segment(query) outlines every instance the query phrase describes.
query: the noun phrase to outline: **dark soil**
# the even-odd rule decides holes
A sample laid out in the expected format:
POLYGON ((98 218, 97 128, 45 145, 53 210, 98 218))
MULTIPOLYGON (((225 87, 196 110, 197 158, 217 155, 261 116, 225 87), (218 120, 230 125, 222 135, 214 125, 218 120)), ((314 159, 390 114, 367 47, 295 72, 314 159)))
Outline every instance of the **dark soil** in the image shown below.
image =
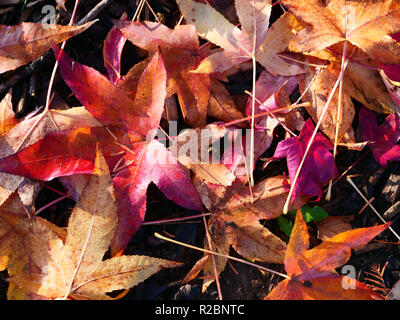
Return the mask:
MULTIPOLYGON (((183 262, 183 266, 179 268, 163 270, 129 291, 123 299, 155 300, 174 299, 180 300, 201 299, 217 299, 216 284, 212 284, 205 293, 201 292, 202 280, 198 278, 185 285, 181 285, 182 280, 198 259, 202 257, 202 253, 183 247, 165 242, 154 237, 154 232, 171 236, 176 240, 203 248, 205 234, 203 221, 199 219, 194 221, 152 226, 143 226, 131 241, 125 254, 141 254, 183 262)), ((384 169, 379 167, 369 151, 366 147, 363 151, 352 151, 342 148, 336 161, 340 174, 354 165, 348 173, 354 175, 353 181, 360 187, 368 199, 375 197, 373 204, 380 213, 387 213, 384 217, 393 222, 392 228, 400 234, 400 209, 389 208, 400 201, 400 163, 393 163, 384 169)), ((102 43, 113 24, 112 19, 119 19, 123 12, 128 12, 128 19, 133 17, 138 0, 115 0, 98 15, 99 21, 83 34, 75 37, 68 41, 67 50, 75 60, 95 68, 101 72, 105 72, 102 57, 102 43)), ((277 276, 267 273, 246 265, 234 261, 229 264, 221 275, 220 283, 224 299, 262 299, 281 279, 277 276)), ((15 71, 0 75, 0 96, 6 94, 8 79, 17 77, 19 81, 13 84, 15 110, 19 116, 23 116, 43 105, 54 61, 50 54, 47 63, 36 70, 28 78, 21 73, 23 67, 15 71), (35 95, 28 95, 33 87, 35 95)), ((358 278, 362 281, 366 276, 365 272, 377 265, 382 267, 387 263, 383 285, 390 289, 400 276, 400 253, 398 244, 373 241, 363 249, 355 252, 348 263, 355 266, 358 278)), ((328 202, 323 201, 310 203, 322 207, 331 215, 356 215, 353 227, 365 227, 382 223, 369 207, 360 214, 358 213, 365 203, 343 177, 334 184, 332 201, 328 202)), ((39 22, 43 16, 41 10, 44 5, 55 5, 55 1, 22 1, 16 6, 0 6, 0 24, 14 25, 24 21, 39 22)), ((148 204, 146 221, 188 216, 195 214, 176 205, 167 199, 155 186, 151 185, 148 191, 148 204)), ((175 2, 171 0, 149 0, 150 5, 166 25, 173 27, 180 16, 175 2)), ((74 205, 74 200, 67 199, 44 211, 40 215, 60 226, 66 226, 70 212, 74 205)), ((251 89, 251 73, 239 73, 231 78, 227 88, 234 95, 243 93, 244 89, 251 89)), ((132 66, 145 57, 146 53, 127 43, 123 53, 123 75, 132 66)), ((70 107, 80 105, 59 76, 55 82, 56 99, 64 100, 70 107)), ((282 173, 286 168, 285 161, 275 162, 266 170, 262 169, 263 162, 258 161, 255 176, 260 179, 282 173)), ((35 206, 39 208, 58 198, 58 194, 44 187, 38 195, 35 206)), ((81 0, 76 20, 80 21, 100 0, 81 0)), ((0 277, 0 299, 6 299, 7 281, 7 272, 1 272, 0 277)), ((287 242, 287 237, 280 231, 275 221, 269 221, 270 230, 287 242)), ((396 238, 387 230, 376 239, 395 243, 396 238)), ((57 23, 65 25, 69 23, 70 15, 60 10, 57 23)), ((280 131, 276 129, 276 139, 265 156, 271 156, 277 143, 282 136, 280 131)), ((141 20, 155 20, 146 6, 141 15, 141 20)), ((61 184, 56 180, 45 184, 59 191, 64 192, 61 184)), ((275 270, 284 272, 282 265, 265 265, 275 270)), ((66 1, 68 12, 71 12, 74 1, 66 1)), ((310 223, 310 233, 316 238, 315 227, 310 223)), ((274 17, 279 16, 279 6, 275 7, 274 17)), ((229 12, 229 1, 225 1, 225 12, 229 12)), ((238 256, 232 249, 231 255, 238 256)), ((357 123, 353 124, 357 132, 357 123)))

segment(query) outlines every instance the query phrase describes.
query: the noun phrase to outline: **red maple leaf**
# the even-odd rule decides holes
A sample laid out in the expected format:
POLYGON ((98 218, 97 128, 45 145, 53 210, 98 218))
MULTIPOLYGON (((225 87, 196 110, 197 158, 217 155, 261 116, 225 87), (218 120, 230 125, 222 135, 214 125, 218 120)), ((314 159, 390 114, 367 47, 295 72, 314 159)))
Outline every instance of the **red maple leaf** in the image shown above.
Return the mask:
POLYGON ((186 171, 166 148, 154 138, 163 110, 166 93, 166 73, 161 55, 156 53, 141 76, 137 89, 136 99, 132 100, 120 89, 116 87, 105 77, 94 69, 73 61, 67 54, 55 47, 54 52, 58 58, 62 76, 75 95, 91 114, 106 127, 83 128, 50 134, 38 142, 10 156, 0 160, 0 170, 6 172, 35 179, 50 180, 57 177, 81 173, 89 173, 93 170, 94 158, 96 151, 96 143, 99 142, 113 175, 114 190, 117 195, 119 222, 111 247, 113 254, 124 250, 130 239, 140 227, 146 213, 146 192, 149 184, 153 181, 169 199, 186 208, 193 210, 203 210, 202 203, 186 171), (124 156, 120 156, 125 151, 124 156))
MULTIPOLYGON (((125 37, 135 45, 152 54, 159 49, 163 57, 168 78, 167 85, 167 97, 177 94, 185 122, 194 127, 200 127, 206 123, 207 109, 210 98, 210 77, 206 74, 191 73, 190 70, 195 70, 207 53, 207 50, 200 49, 198 37, 194 25, 177 25, 173 30, 161 24, 147 21, 143 22, 121 21, 117 21, 116 26, 125 37)), ((129 82, 129 72, 127 76, 129 82)))
POLYGON ((334 269, 339 267, 346 263, 351 256, 351 250, 362 248, 376 236, 386 229, 391 223, 367 228, 361 228, 343 232, 329 238, 316 247, 309 249, 309 236, 307 227, 300 209, 298 210, 294 227, 292 231, 287 250, 285 256, 284 263, 288 278, 280 282, 265 298, 269 300, 367 300, 382 299, 382 297, 370 289, 364 284, 354 279, 346 278, 336 273, 334 269))

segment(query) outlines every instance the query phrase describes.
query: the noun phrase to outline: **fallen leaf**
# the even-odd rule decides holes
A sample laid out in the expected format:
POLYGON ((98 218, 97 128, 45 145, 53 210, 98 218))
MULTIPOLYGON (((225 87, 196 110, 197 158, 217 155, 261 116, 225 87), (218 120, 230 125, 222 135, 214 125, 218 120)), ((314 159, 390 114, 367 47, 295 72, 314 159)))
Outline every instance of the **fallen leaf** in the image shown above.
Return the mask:
POLYGON ((379 1, 367 0, 362 2, 341 0, 331 1, 326 5, 321 1, 317 0, 305 1, 307 0, 283 0, 282 3, 288 7, 290 11, 303 20, 311 25, 299 31, 289 45, 290 50, 298 52, 308 52, 319 51, 331 46, 339 42, 347 41, 364 51, 372 58, 383 63, 400 63, 400 44, 393 39, 389 35, 400 31, 400 7, 397 1, 387 0, 379 1))
POLYGON ((24 243, 28 255, 32 263, 39 269, 35 272, 26 272, 17 274, 9 279, 10 283, 16 284, 46 299, 112 299, 106 293, 135 286, 163 268, 177 267, 180 263, 144 256, 123 256, 102 260, 112 240, 117 223, 117 210, 112 180, 108 171, 107 164, 101 153, 97 152, 93 174, 70 216, 65 242, 52 230, 48 226, 33 221, 27 234, 24 243))
MULTIPOLYGON (((103 45, 103 54, 104 64, 107 71, 108 79, 117 86, 120 80, 121 76, 121 57, 123 49, 127 40, 117 27, 114 26, 107 35, 103 45)), ((122 21, 127 20, 127 16, 125 13, 121 18, 122 21)))
POLYGON ((377 121, 375 114, 363 108, 361 108, 359 116, 359 121, 362 133, 363 140, 372 142, 369 146, 375 159, 381 166, 386 167, 389 161, 400 161, 400 146, 396 144, 400 138, 400 121, 399 116, 391 113, 379 127, 377 121))
POLYGON ((383 225, 366 228, 361 228, 341 233, 328 239, 312 249, 309 249, 309 238, 307 226, 300 210, 298 210, 294 227, 289 242, 284 261, 285 269, 289 278, 282 281, 264 298, 268 300, 367 300, 382 299, 382 297, 375 293, 365 285, 355 279, 350 279, 337 274, 334 270, 347 262, 351 255, 351 250, 362 248, 375 237, 387 228, 390 224, 383 225), (352 287, 345 289, 344 284, 352 287))
POLYGON ((217 80, 211 78, 210 91, 210 99, 208 107, 208 115, 224 122, 229 122, 243 118, 245 117, 238 109, 234 101, 229 93, 223 84, 217 80))
MULTIPOLYGON (((208 225, 214 251, 228 255, 231 246, 241 255, 251 260, 258 260, 263 262, 278 263, 282 263, 285 249, 285 243, 260 223, 260 220, 276 218, 282 214, 287 195, 287 189, 283 187, 283 176, 276 176, 264 180, 255 185, 251 192, 248 186, 242 183, 235 183, 226 190, 222 198, 215 198, 216 202, 211 204, 212 212, 208 225)), ((210 260, 202 264, 204 279, 202 292, 214 281, 214 269, 210 260)), ((219 256, 214 256, 217 268, 218 274, 224 270, 226 265, 227 259, 219 256)), ((299 198, 291 206, 292 209, 299 208, 305 203, 303 199, 299 198)), ((194 266, 193 273, 199 273, 198 266, 194 266)))
POLYGON ((348 222, 352 221, 352 216, 330 216, 320 221, 316 222, 316 226, 318 229, 318 238, 324 241, 340 233, 347 231, 352 230, 352 225, 348 222))
POLYGON ((201 37, 221 47, 223 50, 211 55, 204 59, 198 67, 195 72, 200 73, 221 73, 234 66, 252 59, 252 56, 266 68, 270 72, 282 75, 295 75, 305 72, 296 65, 288 63, 278 55, 286 49, 293 34, 291 32, 294 22, 295 17, 288 14, 281 17, 274 23, 277 25, 268 31, 269 20, 271 11, 271 1, 259 0, 254 1, 244 0, 235 0, 236 9, 241 25, 242 30, 232 24, 220 13, 211 6, 190 0, 181 1, 176 1, 187 22, 195 25, 197 31, 201 37))
POLYGON ((51 48, 52 46, 64 41, 76 35, 81 33, 90 27, 95 21, 79 26, 69 26, 53 25, 50 27, 46 27, 41 23, 36 23, 24 22, 15 26, 0 25, 0 73, 13 70, 38 58, 51 48))
POLYGON ((210 79, 208 75, 194 74, 189 71, 196 69, 205 53, 200 49, 198 37, 193 25, 178 25, 174 29, 170 29, 164 25, 149 21, 141 22, 129 22, 119 21, 115 25, 125 37, 135 45, 153 54, 159 49, 163 57, 167 74, 168 80, 167 89, 167 98, 176 93, 182 110, 183 116, 186 122, 193 127, 198 127, 204 125, 206 121, 207 112, 207 108, 210 98, 210 79))
MULTIPOLYGON (((299 175, 296 183, 294 187, 291 202, 299 195, 322 197, 323 186, 338 175, 338 173, 332 153, 329 151, 333 149, 332 145, 321 133, 317 133, 310 148, 299 175)), ((299 136, 289 138, 279 142, 273 157, 275 159, 286 157, 290 180, 293 181, 310 139, 314 130, 314 125, 309 118, 306 122, 299 136)))
MULTIPOLYGON (((0 207, 0 270, 2 271, 7 269, 9 277, 11 277, 21 273, 25 270, 31 271, 31 269, 28 265, 29 259, 24 248, 23 237, 28 231, 31 222, 34 220, 41 224, 47 224, 47 221, 39 217, 31 216, 29 214, 16 191, 0 207)), ((27 298, 29 294, 27 291, 13 284, 9 284, 7 295, 8 300, 18 299, 19 300, 27 298)), ((65 239, 65 231, 62 229, 55 226, 51 226, 52 230, 63 239, 65 239)))
POLYGON ((60 71, 69 86, 88 111, 104 126, 108 126, 107 130, 103 127, 88 127, 85 121, 81 127, 48 134, 41 140, 18 152, 0 160, 0 167, 2 171, 41 180, 50 180, 57 177, 75 174, 89 174, 93 168, 94 156, 97 143, 100 143, 109 166, 114 174, 114 186, 118 201, 119 224, 112 246, 112 254, 123 251, 130 239, 140 227, 146 211, 146 192, 149 184, 154 181, 168 198, 189 209, 203 210, 202 203, 187 173, 161 143, 153 140, 161 118, 166 94, 166 73, 161 55, 156 53, 140 77, 135 100, 131 100, 122 90, 115 86, 96 70, 72 61, 66 54, 55 49, 55 53, 59 60, 60 71), (47 148, 48 144, 55 147, 47 148))

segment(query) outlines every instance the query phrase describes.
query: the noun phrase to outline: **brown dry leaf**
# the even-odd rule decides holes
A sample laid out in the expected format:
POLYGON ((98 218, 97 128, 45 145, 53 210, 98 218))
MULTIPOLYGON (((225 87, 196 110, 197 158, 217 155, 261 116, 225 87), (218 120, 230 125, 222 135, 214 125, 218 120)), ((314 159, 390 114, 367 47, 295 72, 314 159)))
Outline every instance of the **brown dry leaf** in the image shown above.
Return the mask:
MULTIPOLYGON (((302 76, 300 83, 300 91, 305 94, 303 100, 312 103, 311 107, 307 108, 308 112, 316 123, 319 119, 334 85, 339 75, 340 71, 333 64, 321 71, 316 70, 311 66, 308 74, 302 76)), ((349 95, 345 91, 342 97, 342 105, 341 120, 339 134, 339 145, 343 144, 350 144, 355 143, 354 130, 353 132, 352 123, 355 113, 354 106, 349 95)), ((320 128, 328 137, 333 142, 335 141, 335 137, 339 96, 339 90, 337 89, 334 94, 330 103, 327 111, 321 123, 320 128)))
MULTIPOLYGON (((286 243, 272 233, 259 222, 259 217, 248 210, 236 210, 227 212, 213 213, 208 223, 209 230, 212 241, 213 251, 228 255, 231 245, 238 254, 248 259, 271 263, 283 263, 286 249, 286 243)), ((213 266, 210 260, 205 266, 203 274, 205 278, 203 283, 202 292, 204 292, 207 288, 215 279, 215 275, 213 266)), ((214 256, 218 274, 224 270, 227 262, 227 258, 218 256, 214 256)))
MULTIPOLYGON (((389 113, 399 109, 393 101, 384 84, 378 72, 373 69, 377 65, 366 55, 353 46, 349 46, 349 52, 353 52, 352 57, 352 61, 348 61, 343 80, 342 105, 342 110, 339 134, 339 145, 350 147, 356 146, 352 124, 355 113, 354 106, 352 99, 355 99, 371 110, 380 113, 389 113), (365 65, 365 67, 357 63, 358 59, 365 65)), ((300 75, 300 90, 304 95, 303 100, 312 103, 311 107, 306 108, 315 122, 317 122, 335 83, 340 73, 340 62, 337 56, 325 50, 325 51, 312 52, 310 55, 331 61, 330 64, 320 70, 309 65, 309 72, 305 75, 300 75)), ((339 89, 337 89, 328 108, 327 112, 320 126, 321 130, 334 142, 335 138, 339 93, 339 89)), ((311 64, 322 64, 323 62, 307 56, 306 61, 311 64)), ((340 45, 334 47, 336 51, 343 50, 342 46, 340 45)))
POLYGON ((222 83, 215 79, 211 79, 210 92, 210 99, 208 107, 208 115, 217 119, 221 120, 225 122, 230 122, 239 119, 244 118, 244 115, 238 110, 234 101, 231 96, 222 83))
POLYGON ((329 216, 322 220, 315 223, 318 229, 318 238, 324 241, 331 237, 343 232, 348 231, 353 229, 350 223, 353 220, 354 216, 329 216))
MULTIPOLYGON (((224 198, 215 204, 214 211, 223 211, 227 210, 234 211, 249 211, 260 219, 273 219, 281 215, 287 197, 288 189, 284 185, 284 176, 275 176, 263 180, 258 183, 252 188, 252 192, 250 192, 249 186, 241 183, 236 184, 229 188, 225 194, 224 198)), ((302 206, 306 203, 300 196, 293 204, 289 210, 293 210, 302 206)))
MULTIPOLYGON (((18 121, 15 117, 12 107, 12 91, 10 90, 3 99, 0 103, 0 140, 14 127, 18 124, 18 121)), ((0 175, 0 207, 17 188, 24 179, 25 178, 21 177, 1 172, 0 175)))
MULTIPOLYGON (((214 211, 208 222, 208 226, 213 246, 212 250, 227 255, 231 246, 241 255, 249 259, 273 263, 282 263, 286 247, 285 243, 273 234, 259 222, 263 219, 273 219, 282 214, 283 207, 286 201, 288 190, 283 187, 284 176, 275 176, 259 182, 250 192, 249 187, 240 181, 236 181, 224 191, 214 185, 209 184, 208 189, 211 195, 221 193, 220 199, 216 196, 208 199, 208 206, 214 211)), ((210 259, 205 265, 201 265, 205 279, 203 283, 203 292, 214 280, 214 269, 210 259)), ((225 268, 227 259, 219 256, 214 256, 219 275, 225 268)), ((299 208, 306 203, 300 196, 291 207, 291 209, 299 208)), ((195 265, 190 273, 197 274, 199 266, 195 265)), ((202 198, 206 196, 199 192, 202 198)))
POLYGON ((0 25, 0 73, 13 70, 38 58, 51 48, 54 45, 64 41, 84 31, 97 21, 93 21, 80 26, 47 25, 40 23, 31 23, 25 22, 15 26, 0 25))
MULTIPOLYGON (((0 208, 0 270, 2 271, 6 269, 11 277, 21 273, 26 268, 26 270, 32 270, 28 266, 29 258, 26 254, 23 242, 23 238, 27 233, 30 225, 34 220, 37 223, 46 225, 54 231, 60 238, 65 239, 66 234, 64 230, 48 223, 47 221, 41 218, 33 216, 30 216, 21 200, 19 194, 15 191, 0 208)), ((9 286, 7 295, 9 300, 18 299, 24 299, 28 293, 23 289, 14 284, 10 284, 9 286)))
POLYGON ((282 0, 282 3, 286 5, 293 13, 311 25, 299 31, 289 45, 290 50, 298 52, 309 52, 322 50, 339 42, 348 41, 365 52, 372 58, 383 63, 389 63, 393 64, 400 63, 400 44, 389 35, 400 31, 400 3, 396 0, 369 0, 359 1, 337 0, 327 1, 325 6, 324 1, 316 0, 282 0))
MULTIPOLYGON (((391 113, 400 109, 392 99, 379 73, 374 70, 361 66, 351 62, 348 65, 345 72, 343 86, 348 94, 354 99, 358 101, 370 110, 380 113, 391 113)), ((363 63, 373 65, 371 60, 365 60, 364 58, 363 63)))
POLYGON ((235 175, 222 163, 220 163, 219 159, 214 157, 212 150, 210 149, 211 145, 220 140, 225 135, 226 131, 226 127, 219 127, 218 124, 213 123, 203 127, 194 129, 188 129, 179 134, 170 148, 170 150, 181 164, 192 171, 196 177, 208 183, 225 186, 230 186, 235 179, 235 175))
POLYGON ((96 158, 94 172, 75 207, 72 212, 69 222, 65 242, 47 225, 32 221, 24 241, 25 250, 37 271, 20 273, 10 278, 9 282, 24 288, 45 299, 69 298, 76 299, 112 299, 105 293, 117 290, 131 288, 163 268, 176 267, 180 263, 143 256, 124 256, 103 260, 104 255, 108 249, 115 231, 117 220, 116 205, 112 182, 105 159, 98 150, 96 158))

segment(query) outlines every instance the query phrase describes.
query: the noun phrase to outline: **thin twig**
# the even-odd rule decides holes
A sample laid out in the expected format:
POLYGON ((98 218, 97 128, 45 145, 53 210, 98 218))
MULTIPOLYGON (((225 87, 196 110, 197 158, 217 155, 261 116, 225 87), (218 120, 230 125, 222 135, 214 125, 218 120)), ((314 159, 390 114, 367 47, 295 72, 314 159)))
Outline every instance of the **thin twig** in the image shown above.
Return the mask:
MULTIPOLYGON (((214 255, 211 255, 211 257, 213 268, 215 278, 217 289, 219 300, 221 301, 223 300, 222 293, 220 285, 219 278, 214 255)), ((205 229, 206 236, 209 249, 211 250, 213 249, 211 239, 211 237, 208 231, 206 218, 203 215, 203 221, 205 229)))
POLYGON ((210 254, 219 256, 236 261, 242 263, 246 264, 265 271, 275 274, 282 277, 286 279, 290 279, 291 278, 287 275, 265 267, 238 258, 223 254, 204 249, 194 246, 178 241, 165 237, 157 233, 154 233, 154 236, 160 239, 189 248, 195 250, 210 254))
MULTIPOLYGON (((351 177, 348 176, 347 175, 346 180, 357 192, 366 203, 368 203, 369 202, 368 200, 360 190, 354 183, 351 178, 351 177)), ((369 206, 379 218, 382 222, 386 224, 387 222, 379 213, 374 207, 371 203, 369 203, 369 206)), ((391 226, 390 225, 388 229, 396 236, 396 238, 400 240, 400 236, 395 232, 391 226)))

